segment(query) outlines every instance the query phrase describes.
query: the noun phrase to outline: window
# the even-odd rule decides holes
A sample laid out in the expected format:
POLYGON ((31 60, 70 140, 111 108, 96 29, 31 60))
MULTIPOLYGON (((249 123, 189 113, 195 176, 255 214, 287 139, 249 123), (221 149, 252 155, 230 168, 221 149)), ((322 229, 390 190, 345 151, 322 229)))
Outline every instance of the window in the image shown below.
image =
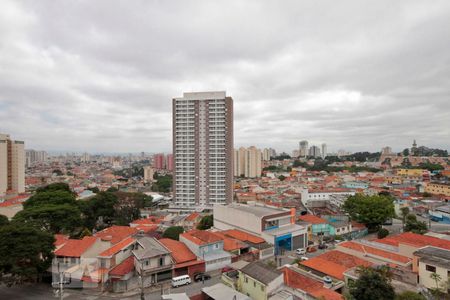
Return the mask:
POLYGON ((254 287, 256 287, 256 281, 252 282, 254 283, 254 287))
POLYGON ((265 292, 264 291, 264 289, 265 289, 263 285, 261 285, 261 291, 265 292))
POLYGON ((248 283, 248 279, 249 278, 245 277, 245 283, 248 283))
POLYGON ((164 264, 164 257, 160 257, 159 260, 159 266, 163 266, 164 264))
POLYGON ((147 266, 149 265, 149 261, 147 259, 145 262, 146 267, 147 266))
POLYGON ((436 267, 435 266, 427 265, 426 266, 426 270, 430 272, 436 272, 436 267))

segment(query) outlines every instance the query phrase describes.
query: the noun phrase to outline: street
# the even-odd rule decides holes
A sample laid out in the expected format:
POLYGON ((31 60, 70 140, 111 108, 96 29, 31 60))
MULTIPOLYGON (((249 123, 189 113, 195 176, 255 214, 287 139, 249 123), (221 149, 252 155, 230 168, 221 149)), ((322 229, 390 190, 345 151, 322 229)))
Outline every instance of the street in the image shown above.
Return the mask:
MULTIPOLYGON (((49 285, 40 283, 41 284, 26 285, 16 286, 9 288, 5 286, 0 286, 0 299, 48 300, 49 299, 59 299, 59 296, 54 294, 53 288, 49 285)), ((86 289, 82 290, 72 289, 65 289, 63 300, 81 299, 94 300, 117 299, 140 300, 140 294, 138 290, 125 293, 106 293, 100 294, 100 291, 86 289)), ((182 287, 174 288, 170 288, 170 282, 164 284, 163 292, 164 294, 175 293, 186 293, 190 296, 197 294, 201 289, 202 287, 211 286, 219 282, 220 282, 220 274, 214 274, 210 280, 205 281, 205 283, 199 282, 193 282, 190 284, 182 287)), ((145 291, 145 300, 157 300, 161 299, 161 289, 156 290, 154 288, 152 292, 145 291)))

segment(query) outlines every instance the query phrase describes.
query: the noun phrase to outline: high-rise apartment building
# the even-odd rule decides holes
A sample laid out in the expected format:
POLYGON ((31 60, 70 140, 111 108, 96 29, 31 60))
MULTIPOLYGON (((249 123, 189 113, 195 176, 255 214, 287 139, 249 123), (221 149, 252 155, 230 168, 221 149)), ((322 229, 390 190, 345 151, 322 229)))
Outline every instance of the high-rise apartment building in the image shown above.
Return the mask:
POLYGON ((309 156, 311 156, 315 158, 320 156, 320 148, 317 146, 314 145, 309 148, 309 156))
POLYGON ((154 170, 152 166, 144 166, 143 171, 144 169, 144 180, 145 182, 149 182, 153 181, 154 174, 154 170))
POLYGON ((272 155, 272 151, 271 150, 273 149, 268 148, 264 148, 262 152, 262 160, 265 161, 270 161, 270 159, 272 155))
POLYGON ((261 150, 253 146, 247 148, 242 147, 234 150, 234 176, 238 177, 239 176, 243 176, 249 178, 261 177, 262 167, 262 159, 263 155, 261 150))
POLYGON ((245 156, 246 148, 242 147, 238 148, 240 149, 235 149, 234 152, 234 158, 233 156, 234 162, 234 176, 237 177, 241 176, 245 176, 245 156))
POLYGON ((233 101, 231 97, 227 97, 225 92, 197 92, 193 93, 184 93, 183 97, 173 99, 173 150, 175 167, 173 188, 175 207, 195 208, 197 206, 210 206, 214 204, 224 204, 232 202, 233 194, 233 101))
POLYGON ((4 134, 0 134, 0 196, 9 193, 23 193, 25 190, 25 157, 24 142, 11 140, 9 135, 4 134))
POLYGON ((153 154, 153 168, 160 170, 165 168, 165 155, 163 153, 153 154))
POLYGON ((327 155, 327 147, 326 143, 322 143, 321 146, 321 155, 324 160, 327 155))
POLYGON ((174 167, 173 160, 173 154, 168 154, 166 157, 166 169, 169 171, 173 171, 174 167))
POLYGON ((308 141, 304 140, 302 141, 300 141, 299 146, 299 153, 301 157, 306 157, 308 154, 308 141))
POLYGON ((25 163, 27 167, 30 167, 33 163, 38 162, 43 162, 47 161, 48 157, 48 155, 46 151, 38 151, 31 149, 27 150, 25 150, 25 163))

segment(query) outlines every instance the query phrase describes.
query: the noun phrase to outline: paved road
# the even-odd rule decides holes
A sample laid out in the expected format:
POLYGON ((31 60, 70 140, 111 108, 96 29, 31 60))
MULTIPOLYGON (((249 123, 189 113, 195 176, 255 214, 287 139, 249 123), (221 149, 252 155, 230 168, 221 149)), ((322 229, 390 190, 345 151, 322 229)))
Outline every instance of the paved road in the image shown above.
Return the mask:
MULTIPOLYGON (((393 224, 391 225, 383 225, 383 227, 387 229, 392 233, 397 233, 401 232, 402 228, 402 221, 397 219, 393 219, 393 224)), ((450 224, 445 224, 431 221, 431 231, 438 232, 445 232, 450 231, 450 224)), ((417 220, 425 222, 429 227, 430 223, 429 219, 421 217, 422 216, 417 216, 417 220)))
MULTIPOLYGON (((40 300, 59 299, 59 296, 55 295, 51 286, 47 284, 33 284, 35 285, 18 286, 9 288, 5 286, 0 286, 0 300, 7 299, 14 300, 18 299, 22 300, 40 300)), ((101 295, 96 291, 86 289, 82 290, 66 289, 64 293, 64 300, 71 300, 81 299, 92 300, 120 299, 131 300, 140 300, 140 292, 123 294, 105 294, 101 295)), ((168 283, 164 285, 163 294, 176 293, 186 293, 190 296, 194 295, 201 291, 201 288, 214 285, 220 281, 220 274, 215 274, 212 278, 204 283, 200 282, 194 282, 191 284, 186 286, 175 288, 170 288, 170 284, 168 283)), ((145 291, 145 300, 161 300, 161 290, 157 290, 152 292, 145 291)))

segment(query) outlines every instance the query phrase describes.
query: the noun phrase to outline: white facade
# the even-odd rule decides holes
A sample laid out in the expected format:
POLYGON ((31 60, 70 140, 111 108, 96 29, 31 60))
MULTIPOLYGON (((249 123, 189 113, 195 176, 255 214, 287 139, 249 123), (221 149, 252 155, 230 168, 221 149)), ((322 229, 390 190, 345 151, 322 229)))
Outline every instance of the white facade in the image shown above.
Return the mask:
POLYGON ((308 141, 304 140, 299 143, 299 152, 300 156, 305 157, 308 155, 308 141))
POLYGON ((232 201, 233 167, 233 102, 231 97, 226 97, 225 92, 201 92, 197 93, 184 93, 184 97, 173 99, 173 148, 175 168, 174 181, 174 202, 176 207, 193 209, 199 206, 210 206, 216 203, 224 204, 232 201))
POLYGON ((328 201, 332 202, 338 206, 340 206, 343 204, 342 201, 343 199, 339 197, 332 197, 335 196, 352 196, 356 194, 354 191, 315 191, 309 192, 309 190, 304 188, 301 192, 301 200, 303 204, 303 205, 308 206, 310 202, 317 201, 328 201))
POLYGON ((326 143, 323 143, 321 146, 321 155, 323 159, 327 156, 327 147, 326 143))
POLYGON ((154 172, 154 168, 153 170, 152 166, 146 166, 142 169, 144 169, 144 180, 145 182, 149 182, 153 181, 154 172))

